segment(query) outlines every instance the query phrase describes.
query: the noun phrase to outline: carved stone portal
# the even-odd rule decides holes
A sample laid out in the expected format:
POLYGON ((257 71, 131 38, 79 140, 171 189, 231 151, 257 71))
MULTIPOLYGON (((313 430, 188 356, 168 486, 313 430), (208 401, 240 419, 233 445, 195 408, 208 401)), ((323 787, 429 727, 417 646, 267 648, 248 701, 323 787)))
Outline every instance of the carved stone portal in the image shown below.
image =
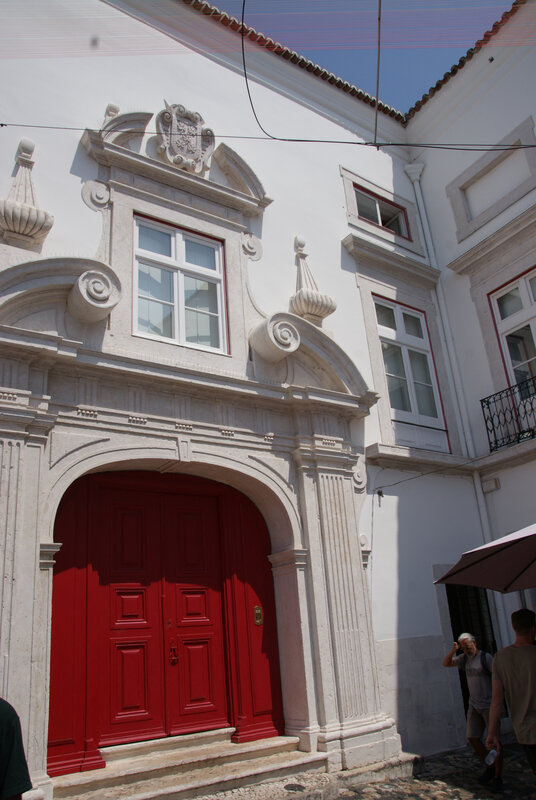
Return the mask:
POLYGON ((192 173, 203 174, 208 168, 208 160, 214 148, 215 138, 212 130, 208 128, 202 128, 204 121, 199 113, 190 111, 181 105, 170 105, 165 102, 166 108, 158 114, 156 121, 158 136, 158 151, 172 164, 192 173))

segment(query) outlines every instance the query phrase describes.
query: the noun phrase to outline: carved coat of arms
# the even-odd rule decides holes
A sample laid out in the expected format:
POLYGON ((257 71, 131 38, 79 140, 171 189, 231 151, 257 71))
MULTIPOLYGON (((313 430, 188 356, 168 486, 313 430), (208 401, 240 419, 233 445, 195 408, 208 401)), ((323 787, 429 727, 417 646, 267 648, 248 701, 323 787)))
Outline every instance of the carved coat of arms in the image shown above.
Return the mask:
POLYGON ((158 114, 156 120, 158 139, 158 150, 171 163, 189 172, 203 174, 208 168, 208 160, 214 148, 215 140, 212 129, 203 127, 204 121, 199 113, 190 111, 181 105, 170 105, 165 101, 165 109, 158 114))

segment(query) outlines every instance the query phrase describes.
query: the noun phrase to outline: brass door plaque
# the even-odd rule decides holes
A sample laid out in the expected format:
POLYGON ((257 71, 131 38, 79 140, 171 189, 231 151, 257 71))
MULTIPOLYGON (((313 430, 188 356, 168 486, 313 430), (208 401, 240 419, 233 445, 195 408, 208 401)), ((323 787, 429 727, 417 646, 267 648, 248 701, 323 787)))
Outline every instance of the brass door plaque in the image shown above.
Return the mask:
POLYGON ((257 605, 255 606, 254 607, 254 622, 256 626, 261 626, 263 623, 263 612, 261 607, 257 605))

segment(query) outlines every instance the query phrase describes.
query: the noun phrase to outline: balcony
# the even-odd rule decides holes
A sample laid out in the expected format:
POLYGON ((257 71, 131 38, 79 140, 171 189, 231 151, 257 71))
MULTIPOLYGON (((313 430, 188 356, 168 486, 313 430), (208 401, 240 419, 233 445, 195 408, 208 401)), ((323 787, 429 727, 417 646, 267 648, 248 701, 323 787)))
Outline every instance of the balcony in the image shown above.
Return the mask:
POLYGON ((482 408, 486 426, 491 452, 503 447, 536 437, 536 376, 518 384, 514 385, 481 400, 482 408))

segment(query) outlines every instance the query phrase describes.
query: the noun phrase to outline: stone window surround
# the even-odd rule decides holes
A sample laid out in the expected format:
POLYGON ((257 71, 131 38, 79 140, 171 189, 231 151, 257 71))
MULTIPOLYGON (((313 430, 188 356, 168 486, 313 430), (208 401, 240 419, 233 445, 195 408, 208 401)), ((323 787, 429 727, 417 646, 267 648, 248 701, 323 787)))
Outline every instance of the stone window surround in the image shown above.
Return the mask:
POLYGON ((409 460, 416 463, 425 455, 429 453, 451 459, 450 453, 459 453, 461 448, 452 398, 446 389, 451 383, 443 346, 444 336, 435 291, 439 276, 439 270, 407 254, 389 250, 379 243, 373 243, 351 232, 343 240, 343 245, 356 262, 356 281, 360 292, 374 388, 380 395, 377 405, 380 439, 379 447, 396 447, 398 451, 406 453, 409 460), (397 442, 392 418, 374 305, 374 295, 382 296, 388 301, 413 307, 426 315, 430 345, 434 358, 434 364, 446 433, 441 433, 445 440, 445 450, 429 450, 416 445, 409 446, 397 442))
POLYGON ((514 370, 506 341, 506 337, 524 325, 530 325, 533 332, 533 337, 536 342, 534 332, 536 325, 536 299, 524 298, 529 300, 529 305, 524 304, 521 310, 504 319, 500 316, 497 299, 524 282, 527 293, 526 281, 530 278, 534 279, 536 275, 536 266, 526 270, 488 294, 488 300, 493 314, 495 331, 503 357, 503 362, 511 386, 519 382, 515 377, 514 370))
MULTIPOLYGON (((427 313, 412 305, 389 299, 377 293, 373 293, 372 298, 374 305, 378 304, 398 310, 402 312, 406 311, 420 319, 424 336, 418 347, 411 343, 405 336, 401 336, 397 330, 388 338, 382 335, 380 324, 377 320, 377 331, 381 346, 382 341, 391 342, 407 352, 409 348, 426 354, 431 377, 434 399, 437 411, 437 418, 435 422, 431 419, 424 422, 420 421, 420 416, 416 410, 409 412, 400 412, 391 407, 391 415, 393 420, 398 420, 421 426, 432 427, 444 430, 445 425, 443 415, 443 407, 437 377, 437 373, 434 355, 430 340, 427 313)), ((406 377, 408 384, 412 384, 416 381, 408 373, 406 377)), ((389 394, 387 385, 387 397, 389 394)), ((384 383, 387 384, 386 376, 384 383)))
POLYGON ((424 258, 425 254, 420 238, 418 216, 416 204, 402 196, 393 193, 340 166, 340 172, 343 182, 346 202, 347 216, 348 223, 355 228, 387 243, 394 245, 424 258), (361 190, 400 208, 405 212, 409 236, 410 238, 397 234, 389 229, 382 227, 359 216, 355 191, 356 187, 361 190))
POLYGON ((491 382, 486 395, 502 390, 510 384, 489 299, 491 295, 533 269, 535 265, 534 251, 536 246, 536 206, 533 206, 506 225, 496 231, 489 237, 476 245, 447 266, 458 274, 465 275, 469 279, 471 296, 475 306, 488 359, 491 376, 491 382))
MULTIPOLYGON (((446 186, 446 192, 451 204, 455 221, 457 241, 461 242, 481 227, 504 211, 529 192, 536 188, 536 150, 529 147, 522 151, 526 158, 529 171, 528 177, 521 183, 475 217, 471 216, 466 196, 466 190, 505 160, 514 151, 508 150, 486 153, 446 186)), ((534 120, 529 117, 502 139, 497 145, 536 145, 536 138, 534 132, 534 120)))

